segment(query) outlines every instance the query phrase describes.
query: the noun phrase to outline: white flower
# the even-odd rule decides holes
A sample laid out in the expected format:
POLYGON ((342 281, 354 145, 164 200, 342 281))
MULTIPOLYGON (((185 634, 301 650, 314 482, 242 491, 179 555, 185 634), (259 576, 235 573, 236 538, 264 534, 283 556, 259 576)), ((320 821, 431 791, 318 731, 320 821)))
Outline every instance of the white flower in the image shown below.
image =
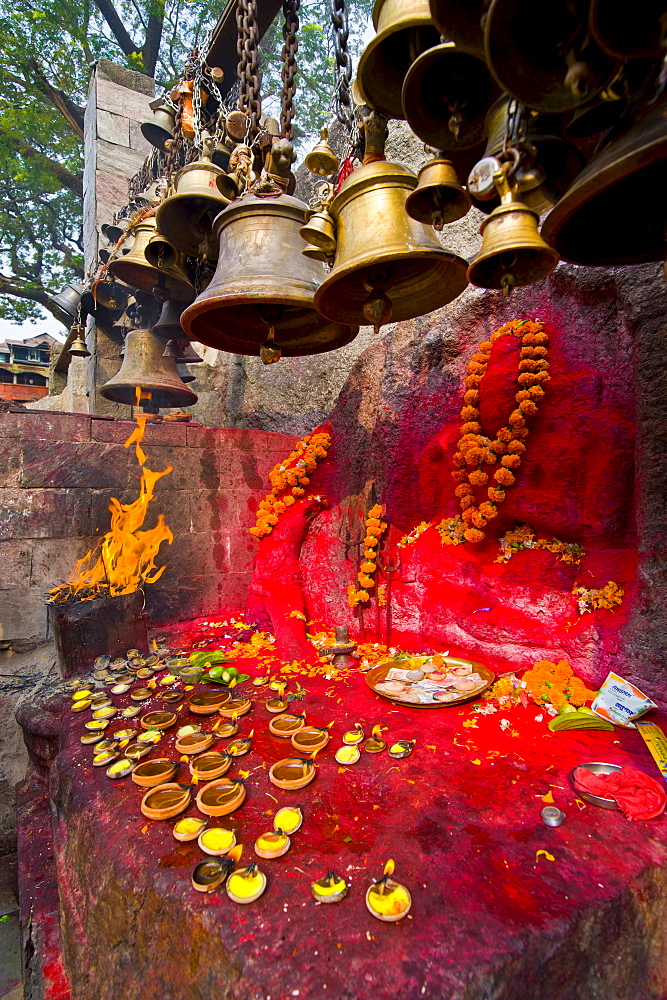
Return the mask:
POLYGON ((510 720, 506 719, 501 719, 500 722, 500 726, 502 730, 504 730, 508 729, 511 725, 510 720))
POLYGON ((539 714, 534 717, 536 722, 542 722, 544 718, 544 716, 543 714, 539 714))

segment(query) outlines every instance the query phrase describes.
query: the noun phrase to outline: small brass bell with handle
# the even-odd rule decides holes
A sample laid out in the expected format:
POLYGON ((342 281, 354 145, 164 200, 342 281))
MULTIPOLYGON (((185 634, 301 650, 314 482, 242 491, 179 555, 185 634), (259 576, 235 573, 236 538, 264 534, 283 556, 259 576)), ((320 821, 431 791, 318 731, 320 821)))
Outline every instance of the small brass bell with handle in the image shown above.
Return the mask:
POLYGON ((321 130, 321 139, 316 145, 306 156, 304 162, 306 167, 310 172, 320 176, 328 176, 334 174, 338 169, 339 165, 339 161, 329 143, 328 138, 328 129, 324 126, 321 130))
POLYGON ((454 165, 441 153, 427 162, 419 171, 417 187, 408 196, 406 202, 406 210, 411 217, 440 231, 444 225, 455 221, 465 216, 471 205, 471 197, 460 183, 454 165))
POLYGON ((494 179, 502 202, 479 227, 483 237, 482 249, 468 269, 468 278, 471 283, 484 288, 501 290, 508 297, 515 287, 532 284, 541 280, 554 270, 559 260, 559 254, 541 238, 538 229, 539 215, 520 201, 508 178, 512 163, 504 162, 496 172, 494 179))
POLYGON ((68 352, 71 356, 80 357, 91 357, 85 341, 84 329, 81 324, 76 324, 71 331, 74 335, 69 348, 68 352))

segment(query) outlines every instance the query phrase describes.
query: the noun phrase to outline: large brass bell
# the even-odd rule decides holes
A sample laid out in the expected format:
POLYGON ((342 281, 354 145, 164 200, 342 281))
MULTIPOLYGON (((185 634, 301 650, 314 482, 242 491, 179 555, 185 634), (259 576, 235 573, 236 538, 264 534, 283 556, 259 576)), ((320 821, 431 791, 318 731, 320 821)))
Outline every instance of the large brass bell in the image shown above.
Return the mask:
POLYGON ((496 182, 501 198, 501 203, 482 224, 480 229, 483 239, 481 251, 468 269, 468 279, 474 284, 484 288, 501 290, 508 296, 515 287, 532 284, 546 277, 557 265, 559 258, 558 253, 541 238, 538 230, 539 216, 516 198, 516 190, 512 188, 507 176, 510 166, 506 162, 496 174, 496 182))
POLYGON ((357 73, 357 88, 364 103, 390 118, 404 119, 401 96, 404 78, 411 64, 420 53, 439 42, 439 34, 431 21, 429 0, 375 0, 373 11, 373 23, 377 33, 366 46, 360 57, 357 73))
POLYGON ((313 296, 325 274, 323 264, 302 256, 303 241, 298 232, 305 222, 307 208, 304 203, 289 195, 265 197, 247 194, 235 201, 216 218, 213 229, 220 245, 217 269, 211 282, 181 317, 183 328, 193 340, 236 354, 259 355, 261 345, 269 343, 286 357, 320 353, 340 347, 353 340, 359 330, 356 326, 329 322, 314 309, 313 296))
POLYGON ((406 199, 417 184, 417 177, 404 166, 382 160, 365 164, 348 177, 331 203, 330 210, 337 226, 337 249, 334 268, 315 294, 315 307, 328 319, 349 323, 373 325, 376 331, 389 320, 405 320, 437 309, 457 297, 466 286, 466 261, 440 246, 432 230, 409 216, 406 210, 406 199))
POLYGON ((131 330, 126 337, 122 364, 118 373, 100 388, 101 395, 108 400, 128 405, 136 405, 138 388, 142 393, 142 399, 149 393, 149 409, 190 405, 196 402, 198 397, 186 387, 178 376, 175 358, 164 355, 165 347, 163 340, 149 329, 131 330))
POLYGON ((419 222, 432 226, 438 231, 442 230, 443 226, 464 217, 471 205, 471 199, 468 193, 459 182, 455 166, 443 155, 439 155, 427 162, 419 171, 417 187, 408 195, 406 202, 406 210, 411 217, 419 222))
POLYGON ((334 174, 338 169, 339 165, 339 161, 329 143, 328 138, 328 129, 325 127, 321 129, 321 139, 316 145, 306 156, 304 162, 307 169, 314 174, 321 176, 328 176, 334 174))
POLYGON ((618 71, 618 61, 601 50, 591 38, 587 24, 588 0, 550 0, 537 4, 532 0, 493 0, 486 16, 484 28, 486 57, 490 69, 500 86, 530 108, 543 112, 562 113, 573 110, 608 86, 618 71))
POLYGON ((211 162, 214 141, 210 140, 201 159, 188 164, 178 171, 174 179, 174 193, 169 195, 157 208, 156 219, 159 232, 178 250, 188 255, 213 257, 217 256, 217 242, 212 237, 213 218, 234 199, 236 192, 231 180, 222 168, 211 162))
POLYGON ((482 19, 485 10, 488 5, 489 0, 430 0, 431 16, 438 30, 443 37, 454 42, 459 46, 483 53, 484 45, 482 19))
POLYGON ((100 307, 113 311, 124 310, 127 304, 130 292, 130 288, 117 281, 112 281, 108 276, 98 281, 96 286, 85 290, 81 298, 82 311, 95 316, 100 307))
POLYGON ((172 107, 167 103, 162 96, 152 101, 149 105, 153 111, 153 119, 142 124, 140 128, 145 139, 159 150, 164 151, 166 141, 172 138, 175 125, 175 113, 172 107))
POLYGON ((486 134, 485 117, 489 105, 498 95, 498 87, 490 74, 483 57, 476 51, 463 49, 451 42, 445 42, 426 51, 415 60, 406 74, 402 94, 404 115, 415 134, 427 144, 444 151, 468 148, 480 142, 486 134))
POLYGON ((156 235, 156 222, 154 217, 149 217, 142 220, 134 229, 135 238, 131 250, 126 255, 115 258, 109 265, 109 271, 117 278, 134 288, 150 291, 156 286, 162 287, 176 298, 186 299, 193 293, 193 286, 185 270, 183 257, 175 252, 165 240, 154 241, 150 252, 154 262, 147 260, 146 252, 151 242, 156 235))
POLYGON ((667 100, 663 94, 662 100, 654 104, 647 103, 642 114, 624 134, 609 136, 607 143, 590 161, 545 220, 543 231, 545 238, 557 248, 564 259, 578 264, 596 266, 645 263, 664 259, 667 206, 665 195, 665 160, 667 156, 667 100))
POLYGON ((599 47, 613 57, 624 60, 642 58, 664 58, 667 29, 667 17, 664 0, 645 0, 629 8, 615 0, 592 0, 589 15, 589 23, 592 34, 599 47))

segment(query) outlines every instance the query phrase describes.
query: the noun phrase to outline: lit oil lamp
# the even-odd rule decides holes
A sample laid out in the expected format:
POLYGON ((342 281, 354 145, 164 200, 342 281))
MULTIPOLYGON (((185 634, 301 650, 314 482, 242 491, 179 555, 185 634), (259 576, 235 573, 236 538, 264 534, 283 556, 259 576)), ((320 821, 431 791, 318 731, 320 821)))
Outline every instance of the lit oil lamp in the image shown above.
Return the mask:
POLYGON ((233 866, 233 861, 227 858, 217 859, 213 858, 209 858, 197 864, 191 876, 191 882, 194 889, 201 892, 212 892, 220 886, 227 877, 233 866))
POLYGON ((252 729, 248 737, 234 740, 227 745, 226 750, 227 753, 234 757, 238 757, 244 755, 250 751, 252 744, 252 737, 254 733, 252 729))
POLYGON ((300 807, 289 806, 279 809, 275 815, 274 820, 274 830, 281 830, 286 834, 291 836, 301 828, 303 821, 303 814, 300 807))
POLYGON ((158 697, 163 703, 171 705, 181 701, 184 697, 184 692, 179 690, 173 690, 171 691, 158 692, 158 697))
POLYGON ((267 675, 265 676, 255 677, 252 682, 254 686, 259 687, 266 685, 269 681, 270 677, 271 676, 267 675))
POLYGON ((133 728, 121 728, 123 729, 116 730, 113 734, 113 739, 120 741, 128 739, 134 739, 137 735, 137 730, 133 728))
POLYGON ((117 759, 120 756, 118 752, 114 750, 105 750, 95 754, 92 761, 93 766, 98 767, 107 766, 117 759))
MULTIPOLYGON (((235 902, 242 904, 248 904, 254 901, 262 895, 266 887, 266 876, 258 869, 257 864, 253 863, 247 867, 236 870, 227 878, 227 895, 235 902)), ((237 845, 228 856, 236 862, 240 859, 242 851, 242 845, 237 845)))
POLYGON ((365 751, 371 754, 375 754, 383 752, 386 749, 387 745, 386 741, 381 737, 383 726, 377 725, 373 727, 371 737, 365 740, 363 746, 365 751))
POLYGON ((118 779, 123 778, 132 773, 135 766, 133 762, 123 757, 110 765, 105 772, 107 777, 114 779, 118 779))
POLYGON ((93 719, 112 719, 117 713, 117 709, 110 705, 106 705, 103 707, 92 711, 93 719))
POLYGON ((393 860, 389 859, 385 865, 383 877, 368 888, 366 895, 366 904, 371 914, 379 920, 385 922, 395 922, 405 917, 410 910, 412 901, 409 890, 403 885, 391 879, 395 866, 393 860))
POLYGON ((218 816, 227 815, 241 806, 246 796, 245 788, 241 779, 232 779, 222 778, 209 782, 199 792, 196 799, 197 806, 204 815, 218 816))
POLYGON ((136 762, 151 752, 152 748, 150 744, 135 743, 128 744, 124 751, 124 756, 128 759, 136 762))
POLYGON ((269 770, 269 779, 276 786, 283 789, 289 790, 302 788, 311 782, 316 774, 316 768, 313 760, 296 757, 282 759, 275 763, 269 770))
POLYGON ((236 837, 234 831, 225 828, 217 827, 210 827, 202 831, 198 839, 199 846, 203 852, 211 856, 220 857, 228 854, 231 849, 236 845, 236 837))
POLYGON ((289 850, 291 843, 289 836, 281 829, 275 829, 261 834, 257 839, 254 846, 255 853, 260 857, 264 859, 272 859, 277 858, 285 854, 289 850))
POLYGON ((146 714, 140 720, 141 727, 146 730, 159 729, 163 731, 173 726, 176 722, 178 718, 177 714, 173 712, 168 712, 154 711, 146 714))
POLYGON ((306 752, 314 751, 318 751, 325 747, 328 743, 330 738, 328 730, 320 727, 308 726, 302 728, 292 736, 291 742, 295 749, 306 752))
POLYGON ((285 683, 281 681, 279 682, 272 682, 270 686, 278 692, 278 697, 270 699, 266 704, 266 709, 273 714, 277 714, 285 711, 288 706, 288 702, 284 699, 285 683))
POLYGON ((238 730, 237 713, 234 713, 230 722, 223 723, 219 725, 216 731, 219 738, 228 738, 237 734, 238 730))
POLYGON ((214 741, 214 734, 211 732, 199 732, 184 736, 178 739, 175 744, 175 749, 179 754, 194 755, 198 754, 208 749, 214 741))
POLYGON ((343 746, 338 749, 335 754, 335 758, 336 762, 342 765, 351 765, 357 763, 361 757, 360 752, 357 746, 343 746))
POLYGON ((294 734, 299 732, 305 726, 305 715, 299 715, 287 713, 269 721, 269 729, 272 734, 278 737, 290 739, 294 734))
POLYGON ((136 764, 132 774, 132 781, 142 787, 152 787, 169 782, 175 773, 176 769, 176 764, 167 758, 156 758, 151 760, 136 764))
POLYGON ((102 731, 107 728, 109 724, 109 720, 99 720, 91 719, 84 723, 86 729, 92 731, 102 731))
POLYGON ((140 808, 143 815, 152 820, 162 820, 172 818, 185 810, 190 803, 191 791, 190 787, 175 783, 168 783, 149 789, 142 799, 140 808))
POLYGON ((343 878, 335 874, 331 871, 327 871, 327 875, 311 884, 311 888, 312 894, 316 901, 325 904, 338 902, 346 896, 349 890, 349 886, 343 878))
POLYGON ((140 706, 128 706, 121 712, 122 718, 133 718, 137 716, 141 711, 140 706))
POLYGON ((250 711, 252 704, 251 699, 231 699, 218 709, 218 714, 226 718, 237 718, 246 714, 250 711))
POLYGON ((115 739, 103 738, 102 740, 95 744, 94 753, 96 755, 108 751, 116 751, 118 748, 118 741, 115 739))
POLYGON ((230 696, 227 690, 222 689, 214 691, 199 692, 190 696, 187 703, 189 709, 193 714, 208 715, 215 714, 224 704, 230 701, 230 696))
POLYGON ((355 728, 343 734, 342 741, 347 745, 356 745, 360 743, 364 740, 364 733, 360 723, 355 723, 355 728))
POLYGON ((148 730, 137 735, 137 742, 152 745, 154 745, 161 740, 163 733, 159 730, 148 730))
POLYGON ((173 835, 176 840, 183 842, 188 842, 198 838, 202 831, 206 828, 208 821, 197 817, 185 817, 177 821, 173 828, 173 835))
POLYGON ((189 770, 194 777, 202 780, 209 781, 222 776, 228 771, 232 763, 232 759, 227 753, 223 753, 216 751, 202 754, 189 762, 189 770))
POLYGON ((391 745, 388 751, 388 755, 394 759, 402 759, 409 756, 412 752, 416 741, 414 739, 409 741, 399 741, 391 745))

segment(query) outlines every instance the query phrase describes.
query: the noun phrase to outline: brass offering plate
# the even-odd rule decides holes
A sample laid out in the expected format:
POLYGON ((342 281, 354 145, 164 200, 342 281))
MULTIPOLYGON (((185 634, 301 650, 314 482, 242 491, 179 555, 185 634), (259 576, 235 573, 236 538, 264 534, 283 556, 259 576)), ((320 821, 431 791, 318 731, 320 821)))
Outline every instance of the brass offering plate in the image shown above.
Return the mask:
POLYGON ((479 662, 459 657, 453 657, 437 654, 443 663, 433 669, 433 656, 413 656, 400 660, 386 661, 369 670, 366 676, 366 683, 376 694, 398 704, 413 708, 428 709, 455 706, 479 697, 489 689, 495 680, 495 673, 479 662), (393 670, 425 673, 421 680, 388 680, 388 674, 393 670), (446 696, 447 700, 421 701, 416 699, 430 693, 433 697, 446 696), (438 687, 422 686, 422 682, 432 678, 431 684, 438 687), (474 687, 468 690, 460 690, 474 683, 474 687), (392 689, 385 688, 385 684, 391 684, 392 689), (479 682, 474 681, 475 676, 479 676, 479 682), (421 670, 426 664, 427 672, 421 670))

